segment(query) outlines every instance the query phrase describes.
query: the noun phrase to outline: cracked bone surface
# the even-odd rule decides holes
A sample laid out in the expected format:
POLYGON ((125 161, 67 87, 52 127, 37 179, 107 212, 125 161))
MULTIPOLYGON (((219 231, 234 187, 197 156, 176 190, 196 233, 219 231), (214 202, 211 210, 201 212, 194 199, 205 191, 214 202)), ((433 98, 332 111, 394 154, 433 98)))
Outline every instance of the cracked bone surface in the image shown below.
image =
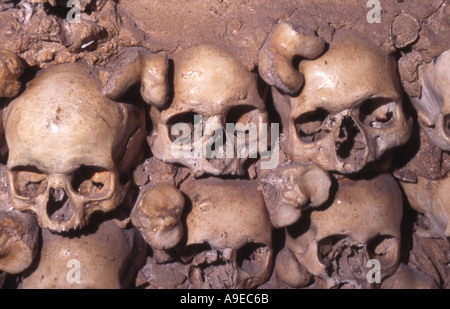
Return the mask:
POLYGON ((192 288, 254 288, 265 282, 271 273, 273 252, 272 245, 272 228, 262 195, 257 188, 258 184, 254 181, 238 180, 224 180, 216 178, 198 179, 189 178, 181 187, 181 191, 188 196, 192 207, 186 218, 187 234, 186 244, 181 250, 181 256, 183 260, 190 263, 190 283, 192 288))
POLYGON ((296 288, 311 282, 305 276, 313 275, 328 288, 336 287, 365 288, 371 287, 366 277, 368 271, 367 262, 372 259, 376 259, 380 262, 381 270, 381 281, 393 274, 399 265, 400 257, 400 228, 403 209, 401 191, 393 177, 387 174, 381 174, 370 179, 364 180, 351 180, 346 178, 339 180, 338 187, 334 200, 328 207, 313 211, 308 219, 300 220, 297 225, 287 228, 286 239, 286 247, 291 251, 286 253, 290 262, 276 265, 276 272, 280 280, 296 288), (303 268, 307 270, 300 277, 299 273, 303 268))
MULTIPOLYGON (((19 287, 24 278, 28 286, 39 286, 42 274, 48 284, 55 279, 59 287, 105 287, 100 277, 113 278, 120 268, 134 279, 107 279, 113 287, 150 288, 228 287, 279 288, 369 287, 363 276, 370 269, 361 267, 374 247, 381 253, 399 238, 370 236, 355 241, 354 234, 368 235, 367 229, 386 223, 387 204, 401 204, 400 195, 384 189, 389 185, 396 191, 396 184, 382 172, 393 173, 401 182, 403 198, 401 264, 393 275, 370 287, 381 288, 450 287, 450 219, 448 203, 450 160, 448 122, 450 15, 450 0, 412 1, 383 1, 371 8, 365 1, 283 0, 202 0, 180 1, 115 0, 0 0, 0 168, 4 169, 0 176, 0 286, 7 288, 19 287), (266 151, 237 153, 239 146, 249 150, 255 139, 246 131, 244 145, 238 145, 239 133, 223 137, 224 148, 220 148, 221 132, 227 123, 248 125, 268 123, 269 128, 281 128, 280 143, 266 151), (98 225, 99 216, 140 237, 147 262, 136 274, 121 255, 130 251, 130 233, 98 225), (273 234, 271 245, 248 243, 241 246, 240 234, 256 234, 256 230, 273 234), (308 259, 313 261, 319 253, 327 272, 317 275, 305 256, 303 243, 320 246, 308 259), (66 278, 77 281, 76 263, 69 268, 62 251, 81 261, 81 280, 92 271, 92 281, 69 285, 66 278), (271 279, 241 280, 237 265, 253 279, 260 270, 271 279), (185 245, 195 231, 208 241, 185 245), (267 251, 277 267, 262 271, 267 251), (222 150, 235 157, 207 157, 222 150), (277 161, 279 166, 265 171, 263 164, 277 161), (202 116, 203 125, 194 126, 195 114, 202 116), (340 224, 349 226, 346 230, 329 231, 340 224), (367 224, 363 219, 363 211, 374 218, 367 224), (382 23, 373 22, 380 8, 382 23), (332 236, 316 240, 327 229, 332 236), (201 128, 200 137, 187 131, 201 128), (6 144, 5 126, 13 148, 6 144), (88 255, 95 251, 108 259, 88 255), (189 150, 191 157, 183 157, 183 150, 189 150)), ((385 261, 393 250, 379 258, 388 271, 385 261)), ((397 211, 390 220, 397 231, 397 211)), ((273 131, 264 138, 278 137, 273 131)))
POLYGON ((184 206, 184 198, 181 192, 171 185, 167 183, 161 183, 144 190, 145 191, 137 201, 135 206, 131 214, 131 218, 133 225, 137 227, 145 240, 153 249, 162 250, 173 248, 179 243, 183 235, 183 226, 181 220, 181 216, 184 206))
POLYGON ((259 180, 261 189, 270 215, 271 222, 275 228, 279 228, 288 226, 296 222, 301 216, 303 210, 307 207, 318 207, 327 201, 329 197, 331 182, 328 173, 316 165, 286 164, 273 170, 261 171, 259 180))
MULTIPOLYGON (((22 213, 13 209, 7 191, 7 187, 1 185, 0 190, 0 272, 12 274, 16 274, 20 273, 29 267, 32 263, 38 251, 39 227, 34 214, 22 213)), ((7 176, 6 166, 0 165, 0 180, 6 182, 7 176)))
POLYGON ((0 49, 0 97, 13 97, 19 93, 21 86, 21 82, 17 79, 23 74, 24 68, 22 61, 18 56, 11 52, 6 50, 0 49))
POLYGON ((413 97, 411 100, 418 114, 418 120, 421 127, 436 145, 444 151, 450 151, 450 91, 449 87, 450 83, 450 51, 449 49, 430 63, 422 65, 419 69, 422 89, 421 98, 413 97))
MULTIPOLYGON (((380 159, 385 152, 406 142, 411 135, 411 124, 405 118, 402 108, 401 97, 397 88, 396 73, 393 59, 387 56, 370 41, 356 32, 342 30, 337 32, 327 52, 315 60, 304 60, 300 62, 299 71, 304 75, 305 81, 299 95, 288 97, 290 108, 289 114, 285 112, 281 114, 289 118, 281 121, 289 126, 289 156, 294 161, 304 163, 311 162, 318 163, 327 170, 342 173, 353 173, 362 169, 367 163, 380 159)), ((287 104, 282 101, 279 105, 287 104)))
POLYGON ((25 273, 21 288, 26 289, 113 289, 130 287, 135 274, 146 258, 142 255, 144 243, 136 229, 124 230, 118 226, 113 220, 108 220, 97 225, 91 230, 70 236, 56 234, 47 229, 42 229, 42 246, 39 260, 35 268, 25 273))
POLYGON ((37 254, 38 248, 38 235, 39 229, 34 215, 21 213, 13 210, 0 209, 0 270, 12 274, 16 274, 20 273, 29 267, 37 254))
POLYGON ((7 164, 8 172, 9 190, 14 208, 20 211, 31 211, 36 213, 40 227, 59 232, 81 228, 87 224, 90 216, 97 211, 107 212, 116 208, 122 201, 126 192, 126 188, 121 179, 142 156, 142 146, 145 141, 144 114, 142 107, 110 101, 102 96, 99 82, 93 69, 82 63, 54 66, 44 71, 29 84, 26 91, 9 105, 5 114, 5 127, 6 139, 10 150, 7 164))
MULTIPOLYGON (((448 201, 450 197, 449 189, 450 185, 450 153, 442 150, 422 127, 417 126, 417 137, 418 145, 411 144, 411 147, 419 148, 412 152, 410 148, 403 149, 405 165, 395 171, 395 176, 398 177, 410 207, 419 213, 414 223, 413 246, 410 256, 408 266, 414 266, 416 270, 431 276, 439 287, 448 288, 450 283, 449 273, 450 269, 446 266, 450 260, 449 248, 450 226, 450 207, 448 201)), ((395 278, 390 284, 404 284, 403 278, 409 276, 408 272, 400 273, 398 283, 395 278)))
POLYGON ((410 206, 425 218, 415 224, 414 244, 410 260, 412 265, 419 265, 419 269, 431 276, 440 287, 449 288, 449 268, 442 265, 448 265, 450 257, 448 246, 450 237, 450 206, 449 202, 450 174, 450 92, 448 88, 450 81, 450 51, 448 50, 429 63, 420 65, 418 69, 418 74, 422 92, 410 96, 418 116, 418 132, 417 136, 418 144, 413 156, 407 160, 405 166, 397 171, 404 191, 410 206))
POLYGON ((248 71, 241 63, 225 51, 215 46, 201 45, 178 52, 173 56, 174 74, 173 79, 174 95, 169 108, 162 110, 154 107, 150 110, 154 129, 148 138, 150 146, 155 157, 167 163, 178 163, 190 168, 197 178, 205 173, 216 175, 244 175, 244 164, 249 156, 248 145, 257 141, 257 135, 247 134, 244 149, 238 147, 238 143, 236 135, 226 136, 226 124, 241 124, 244 128, 254 126, 255 130, 259 130, 259 124, 268 122, 267 115, 264 102, 260 96, 257 86, 257 75, 248 71), (201 123, 195 123, 195 115, 201 116, 201 123), (212 141, 219 139, 223 142, 222 146, 212 141), (233 139, 233 147, 228 147, 229 139, 233 139), (199 154, 193 151, 199 149, 199 154), (183 124, 182 128, 176 124, 183 124), (216 152, 219 156, 212 156, 216 152), (201 133, 198 137, 196 131, 201 133))

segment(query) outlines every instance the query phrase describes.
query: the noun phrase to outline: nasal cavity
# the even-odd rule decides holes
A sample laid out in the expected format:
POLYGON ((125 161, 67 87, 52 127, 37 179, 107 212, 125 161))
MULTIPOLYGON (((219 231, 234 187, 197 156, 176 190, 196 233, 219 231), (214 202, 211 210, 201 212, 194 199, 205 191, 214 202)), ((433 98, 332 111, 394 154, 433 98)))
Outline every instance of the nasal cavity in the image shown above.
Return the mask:
POLYGON ((50 188, 49 197, 47 204, 47 213, 49 218, 53 221, 61 222, 65 222, 71 219, 73 213, 69 203, 69 199, 66 192, 63 188, 54 188, 50 188))
POLYGON ((366 146, 364 135, 354 121, 352 117, 348 116, 345 116, 342 121, 338 137, 336 140, 336 151, 339 158, 343 161, 350 163, 349 160, 356 160, 362 157, 365 152, 366 146))

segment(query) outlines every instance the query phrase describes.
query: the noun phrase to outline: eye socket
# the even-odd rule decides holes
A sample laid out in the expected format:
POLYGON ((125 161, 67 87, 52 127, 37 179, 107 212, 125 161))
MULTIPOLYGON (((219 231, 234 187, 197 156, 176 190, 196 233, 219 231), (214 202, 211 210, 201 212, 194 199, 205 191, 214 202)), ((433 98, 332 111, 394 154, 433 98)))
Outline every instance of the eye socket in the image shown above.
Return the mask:
POLYGON ((15 192, 20 196, 30 198, 34 198, 42 194, 46 191, 48 183, 47 176, 46 174, 42 172, 37 168, 33 166, 20 166, 12 169, 14 180, 14 184, 15 192))
POLYGON ((112 190, 113 180, 113 173, 103 168, 94 166, 82 166, 74 172, 73 177, 71 184, 74 191, 83 196, 91 198, 101 198, 107 195, 112 190))
POLYGON ((398 240, 391 236, 387 235, 378 235, 369 242, 367 248, 369 254, 371 258, 376 258, 382 260, 387 260, 392 261, 397 254, 396 250, 392 249, 398 247, 398 240))
POLYGON ((313 143, 323 139, 330 133, 332 129, 335 125, 334 119, 330 116, 328 112, 323 109, 318 109, 312 112, 308 112, 300 116, 296 119, 294 123, 299 139, 304 143, 313 143))
POLYGON ((361 122, 370 127, 378 129, 385 128, 391 125, 394 119, 394 116, 396 105, 392 100, 385 98, 375 98, 364 101, 360 107, 359 114, 359 118, 361 122))
POLYGON ((268 256, 270 253, 270 249, 266 245, 259 243, 247 243, 244 247, 239 250, 238 249, 236 261, 239 268, 240 268, 245 272, 249 274, 254 275, 261 273, 262 267, 266 266, 264 262, 267 261, 268 256))
POLYGON ((241 123, 245 125, 250 122, 257 123, 257 120, 253 119, 256 114, 251 112, 258 110, 255 107, 247 105, 239 105, 241 106, 236 106, 230 109, 227 114, 226 119, 226 123, 233 124, 241 123))
POLYGON ((333 257, 329 255, 333 253, 336 245, 348 236, 342 235, 332 235, 325 238, 324 238, 318 242, 318 257, 321 263, 325 265, 328 265, 330 261, 333 257))
POLYGON ((193 142, 194 128, 195 121, 195 116, 200 116, 193 112, 187 112, 189 113, 184 113, 172 116, 167 123, 169 130, 169 137, 172 142, 178 139, 183 138, 183 139, 187 138, 191 138, 191 142, 193 142))
POLYGON ((186 263, 190 262, 194 257, 202 252, 211 250, 211 246, 207 243, 202 243, 198 244, 194 244, 188 245, 184 248, 182 249, 181 256, 182 261, 186 263))
POLYGON ((242 151, 241 146, 244 146, 240 142, 244 141, 238 138, 245 138, 245 145, 249 144, 251 140, 255 140, 258 132, 258 127, 259 119, 256 118, 260 115, 255 107, 247 105, 242 105, 233 107, 229 110, 226 116, 226 125, 233 124, 234 128, 233 132, 229 132, 227 127, 227 133, 225 136, 224 143, 226 143, 227 138, 234 138, 234 145, 241 145, 240 146, 235 146, 239 148, 238 152, 242 151))

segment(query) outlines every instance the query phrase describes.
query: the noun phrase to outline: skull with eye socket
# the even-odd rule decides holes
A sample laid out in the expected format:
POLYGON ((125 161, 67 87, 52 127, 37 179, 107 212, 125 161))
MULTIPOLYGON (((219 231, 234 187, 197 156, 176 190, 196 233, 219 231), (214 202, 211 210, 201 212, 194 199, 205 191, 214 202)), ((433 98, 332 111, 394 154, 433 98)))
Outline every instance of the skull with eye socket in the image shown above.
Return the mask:
POLYGON ((126 174, 142 155, 142 145, 145 140, 145 121, 143 109, 136 105, 115 102, 104 97, 101 92, 101 85, 94 70, 81 63, 54 66, 44 71, 29 84, 27 90, 9 105, 5 115, 5 129, 7 142, 10 150, 7 165, 8 171, 9 191, 14 208, 20 211, 30 211, 37 214, 39 225, 54 232, 62 232, 77 229, 86 225, 92 213, 98 211, 107 212, 116 208, 123 200, 126 190, 126 174))
POLYGON ((407 141, 410 135, 411 129, 403 114, 400 96, 395 87, 395 83, 390 64, 382 54, 368 42, 360 38, 345 34, 336 37, 327 53, 316 60, 302 62, 299 69, 305 76, 305 85, 299 97, 290 99, 292 108, 289 121, 290 147, 290 155, 296 161, 319 161, 326 169, 344 173, 351 173, 359 171, 369 162, 379 159, 386 151, 407 141))
POLYGON ((214 175, 244 175, 244 164, 250 155, 249 145, 256 143, 260 124, 267 123, 267 115, 264 102, 260 96, 257 85, 257 75, 250 72, 238 61, 226 52, 214 46, 202 45, 182 51, 174 56, 174 95, 173 100, 169 108, 163 110, 153 107, 151 113, 154 129, 148 140, 155 157, 167 163, 177 163, 190 168, 196 177, 206 173, 214 175), (233 134, 228 134, 228 124, 236 125, 233 134), (239 134, 244 137, 238 141, 239 134))
POLYGON ((374 287, 367 279, 368 271, 374 266, 368 266, 368 261, 377 260, 380 264, 380 281, 384 280, 395 272, 400 262, 400 254, 401 234, 400 229, 403 211, 402 195, 399 187, 392 176, 388 174, 381 174, 373 178, 369 179, 352 180, 345 178, 339 180, 337 193, 332 204, 326 208, 311 212, 310 217, 300 221, 287 229, 286 240, 286 247, 280 255, 276 263, 276 273, 279 279, 293 287, 303 287, 310 282, 310 275, 315 276, 318 280, 323 282, 326 288, 370 288, 374 287), (301 273, 299 269, 307 269, 301 273))
POLYGON ((181 185, 181 191, 186 194, 192 206, 186 218, 186 242, 179 249, 182 261, 189 264, 190 287, 195 288, 232 288, 249 289, 258 287, 268 279, 272 270, 273 257, 272 236, 272 228, 262 195, 258 188, 258 182, 249 180, 224 180, 216 177, 197 179, 191 177, 181 185))
MULTIPOLYGON (((370 162, 380 159, 385 152, 406 142, 411 134, 411 122, 407 121, 403 112, 393 60, 387 57, 371 42, 357 33, 343 30, 337 32, 327 52, 314 60, 301 60, 298 72, 288 63, 292 60, 280 46, 284 38, 290 36, 292 31, 284 31, 280 25, 276 39, 269 41, 272 49, 278 45, 279 51, 271 57, 261 57, 260 73, 266 81, 289 94, 285 99, 289 104, 290 113, 284 113, 285 118, 283 122, 288 126, 290 158, 294 161, 303 163, 312 162, 320 164, 327 170, 347 174, 357 172, 370 162), (272 80, 267 68, 274 68, 281 80, 272 80), (296 85, 291 85, 283 80, 291 81, 298 73, 302 77, 296 85), (278 64, 285 63, 284 67, 278 64)), ((301 38, 305 51, 300 55, 306 57, 312 52, 306 47, 318 45, 312 55, 317 56, 320 45, 315 37, 298 36, 300 39, 287 40, 284 44, 291 45, 299 44, 301 38)), ((287 52, 293 48, 286 48, 287 52)))

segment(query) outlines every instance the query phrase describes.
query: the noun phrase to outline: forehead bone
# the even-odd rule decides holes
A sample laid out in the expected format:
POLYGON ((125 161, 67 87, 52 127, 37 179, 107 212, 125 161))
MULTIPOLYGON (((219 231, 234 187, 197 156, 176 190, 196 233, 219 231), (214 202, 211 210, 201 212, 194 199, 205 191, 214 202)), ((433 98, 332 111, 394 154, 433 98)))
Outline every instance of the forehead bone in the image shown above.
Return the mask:
POLYGON ((400 227, 402 215, 402 198, 400 190, 394 179, 389 174, 381 174, 372 179, 355 181, 346 179, 341 180, 334 201, 330 207, 325 210, 313 212, 311 216, 311 220, 319 229, 317 238, 321 239, 332 234, 337 235, 348 235, 359 242, 363 242, 380 234, 384 235, 388 235, 400 238, 400 227))
POLYGON ((383 54, 381 50, 370 41, 359 34, 351 31, 338 31, 328 51, 321 57, 313 61, 303 60, 300 65, 300 70, 305 76, 305 84, 297 104, 302 104, 306 100, 317 107, 324 108, 330 111, 338 112, 352 104, 357 104, 368 98, 375 97, 383 97, 398 100, 398 95, 394 85, 391 63, 388 56, 383 54))
MULTIPOLYGON (((223 50, 217 47, 209 45, 201 45, 181 52, 174 57, 174 102, 172 106, 175 110, 186 111, 194 111, 203 115, 211 115, 223 113, 224 106, 230 104, 242 103, 258 96, 256 85, 256 75, 249 72, 239 61, 223 50)), ((264 109, 262 102, 258 108, 264 109)))
POLYGON ((7 141, 11 151, 9 164, 41 164, 43 168, 48 168, 66 165, 72 160, 79 161, 88 164, 103 162, 107 165, 112 165, 111 156, 106 149, 111 149, 114 142, 115 135, 121 124, 121 113, 119 104, 105 99, 101 94, 100 85, 95 73, 86 65, 79 63, 59 65, 45 71, 32 81, 23 95, 11 103, 5 117, 5 126, 7 141), (91 162, 93 158, 98 158, 98 162, 91 162))
POLYGON ((270 220, 265 205, 262 194, 257 189, 258 184, 256 182, 241 180, 224 180, 216 178, 207 178, 183 183, 181 190, 188 195, 192 203, 192 209, 187 217, 187 240, 188 244, 208 242, 211 246, 219 248, 239 248, 248 242, 260 242, 266 244, 271 244, 271 229, 270 220))

